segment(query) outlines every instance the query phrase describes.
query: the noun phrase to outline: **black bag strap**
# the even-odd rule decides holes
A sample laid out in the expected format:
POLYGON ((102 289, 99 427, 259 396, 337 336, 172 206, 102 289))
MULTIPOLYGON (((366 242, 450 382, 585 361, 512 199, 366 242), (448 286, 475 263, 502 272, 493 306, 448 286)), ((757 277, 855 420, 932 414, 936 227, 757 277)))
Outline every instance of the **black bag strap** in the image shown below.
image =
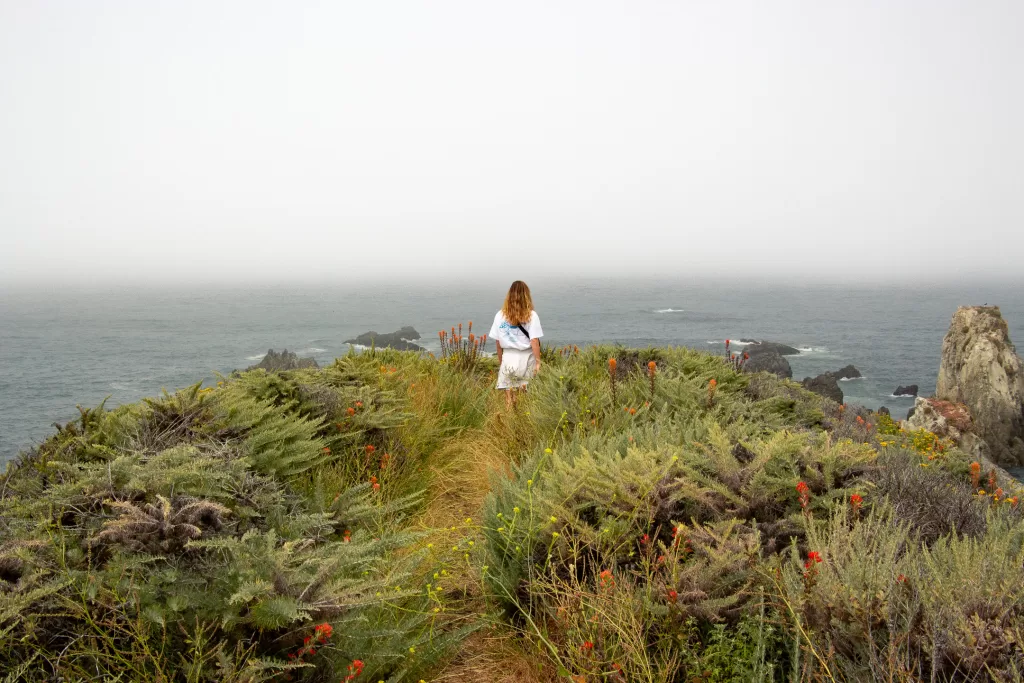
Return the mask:
POLYGON ((523 333, 527 338, 528 340, 531 339, 529 334, 526 328, 521 324, 517 324, 518 329, 523 332, 523 333))

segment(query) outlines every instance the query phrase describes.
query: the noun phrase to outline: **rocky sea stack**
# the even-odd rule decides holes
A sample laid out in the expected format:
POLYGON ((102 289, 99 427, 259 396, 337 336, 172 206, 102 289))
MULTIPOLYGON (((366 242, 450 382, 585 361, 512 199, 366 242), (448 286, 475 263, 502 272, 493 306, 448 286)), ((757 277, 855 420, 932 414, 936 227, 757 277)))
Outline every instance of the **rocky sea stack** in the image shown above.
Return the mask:
POLYGON ((765 371, 787 379, 792 378, 793 374, 791 366, 784 356, 789 355, 798 355, 800 351, 788 345, 772 342, 747 339, 739 340, 747 344, 743 351, 750 356, 744 367, 749 372, 756 372, 765 371))
POLYGON ((425 349, 411 341, 420 339, 420 335, 412 326, 405 326, 394 332, 390 333, 379 333, 372 331, 364 333, 353 339, 348 339, 343 343, 359 345, 365 347, 388 348, 403 351, 424 351, 425 349))
POLYGON ((245 370, 263 369, 269 372, 276 372, 306 368, 317 368, 318 365, 314 358, 301 358, 296 354, 285 349, 278 353, 271 348, 258 364, 249 367, 245 370))
POLYGON ((961 307, 953 316, 950 328, 944 339, 936 392, 937 399, 966 405, 973 420, 975 433, 985 442, 989 457, 998 464, 1006 466, 1024 466, 1024 367, 1009 337, 1007 325, 998 307, 992 306, 961 307))

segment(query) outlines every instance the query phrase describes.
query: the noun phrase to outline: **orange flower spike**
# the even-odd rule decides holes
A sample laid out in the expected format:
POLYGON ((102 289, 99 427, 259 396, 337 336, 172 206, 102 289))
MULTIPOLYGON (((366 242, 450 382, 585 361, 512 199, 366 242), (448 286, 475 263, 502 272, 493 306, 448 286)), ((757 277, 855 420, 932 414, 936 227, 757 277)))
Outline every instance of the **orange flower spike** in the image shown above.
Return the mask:
POLYGON ((657 365, 655 361, 650 361, 648 364, 648 371, 651 376, 655 375, 657 365))
POLYGON ((609 358, 609 359, 608 363, 610 372, 614 374, 616 371, 617 366, 617 362, 615 358, 609 358))
POLYGON ((713 378, 712 378, 709 383, 709 387, 713 389, 717 386, 717 380, 713 378))
POLYGON ((376 449, 373 445, 366 445, 365 449, 368 454, 372 454, 376 449))
POLYGON ((346 411, 349 416, 353 416, 356 412, 354 408, 352 407, 348 407, 346 411))
POLYGON ((472 325, 473 325, 472 321, 469 321, 468 324, 468 331, 471 332, 472 332, 472 325))

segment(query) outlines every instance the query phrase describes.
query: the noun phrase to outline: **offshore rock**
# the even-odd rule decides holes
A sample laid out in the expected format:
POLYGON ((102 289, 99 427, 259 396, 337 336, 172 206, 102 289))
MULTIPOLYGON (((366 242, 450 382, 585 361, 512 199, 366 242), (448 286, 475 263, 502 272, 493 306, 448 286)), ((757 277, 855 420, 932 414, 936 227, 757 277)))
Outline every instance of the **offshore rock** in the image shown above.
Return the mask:
POLYGON ((841 405, 844 401, 844 397, 843 393, 839 387, 836 377, 833 373, 824 373, 814 378, 805 378, 802 383, 803 387, 808 390, 830 399, 841 405))
POLYGON ((314 358, 300 358, 295 353, 284 350, 278 354, 271 348, 264 357, 258 364, 248 367, 247 370, 259 369, 261 368, 269 372, 284 371, 305 368, 317 368, 318 365, 314 358))
POLYGON ((989 456, 995 463, 1005 466, 1024 466, 1024 366, 1009 338, 1007 325, 998 307, 992 306, 960 307, 954 315, 949 330, 944 338, 936 394, 937 399, 965 404, 973 418, 973 432, 986 444, 989 456))
POLYGON ((372 331, 364 333, 353 339, 347 340, 343 343, 378 348, 390 348, 403 351, 425 351, 423 347, 413 343, 412 340, 420 339, 420 335, 412 326, 405 326, 394 332, 390 333, 379 333, 372 331))
POLYGON ((893 394, 895 397, 917 397, 919 389, 918 385, 914 384, 913 385, 901 386, 897 387, 893 394))
POLYGON ((745 363, 743 367, 744 371, 753 373, 763 371, 772 373, 781 378, 789 379, 793 377, 791 367, 787 360, 775 350, 769 350, 754 354, 751 354, 749 359, 745 363))
POLYGON ((851 364, 831 374, 833 374, 837 380, 852 379, 861 378, 862 376, 861 372, 854 366, 851 364))
POLYGON ((753 358, 757 354, 765 353, 773 351, 781 356, 792 355, 799 355, 800 351, 793 347, 784 344, 773 342, 760 340, 746 339, 739 340, 747 345, 743 350, 753 358))

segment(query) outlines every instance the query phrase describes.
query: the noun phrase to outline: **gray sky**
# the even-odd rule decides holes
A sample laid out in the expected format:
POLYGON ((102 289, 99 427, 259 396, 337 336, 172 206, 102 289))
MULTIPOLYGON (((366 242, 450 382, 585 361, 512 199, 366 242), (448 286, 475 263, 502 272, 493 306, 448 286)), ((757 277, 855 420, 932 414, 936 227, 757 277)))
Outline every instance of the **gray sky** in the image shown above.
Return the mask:
POLYGON ((1024 248, 1024 2, 975 0, 611 2, 384 2, 44 1, 0 0, 0 281, 66 278, 85 281, 276 280, 363 277, 383 269, 409 276, 484 273, 501 279, 538 274, 796 274, 827 278, 1015 276, 1024 248))

